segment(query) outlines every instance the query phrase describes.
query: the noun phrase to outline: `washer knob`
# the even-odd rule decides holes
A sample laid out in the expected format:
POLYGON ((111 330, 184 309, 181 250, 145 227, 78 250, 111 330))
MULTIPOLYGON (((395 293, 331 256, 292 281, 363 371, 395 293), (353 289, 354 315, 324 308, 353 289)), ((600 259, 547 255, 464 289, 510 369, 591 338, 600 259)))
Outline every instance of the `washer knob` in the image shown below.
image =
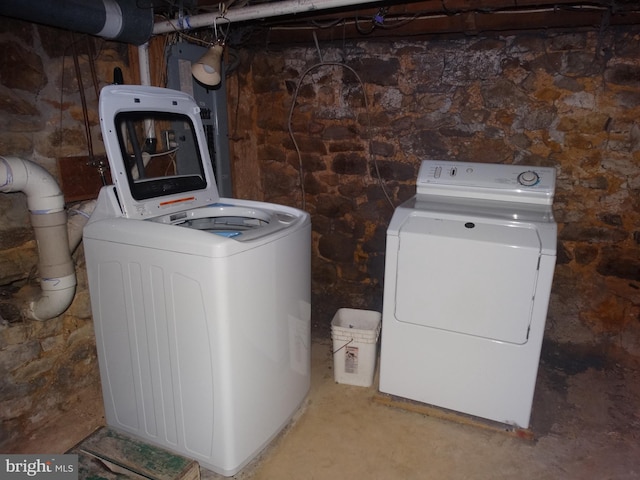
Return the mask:
POLYGON ((517 178, 517 182, 524 186, 534 186, 539 182, 540 178, 538 174, 534 171, 526 171, 519 174, 517 178))

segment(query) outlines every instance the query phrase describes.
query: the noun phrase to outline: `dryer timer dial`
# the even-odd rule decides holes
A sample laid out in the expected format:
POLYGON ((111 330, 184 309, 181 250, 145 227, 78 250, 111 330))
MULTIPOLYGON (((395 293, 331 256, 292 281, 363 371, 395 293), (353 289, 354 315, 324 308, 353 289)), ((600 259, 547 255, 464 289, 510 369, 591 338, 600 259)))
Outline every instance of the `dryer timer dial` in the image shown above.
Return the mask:
POLYGON ((525 171, 519 174, 517 178, 518 183, 524 186, 533 186, 539 183, 540 179, 539 174, 534 171, 528 170, 530 171, 525 171))

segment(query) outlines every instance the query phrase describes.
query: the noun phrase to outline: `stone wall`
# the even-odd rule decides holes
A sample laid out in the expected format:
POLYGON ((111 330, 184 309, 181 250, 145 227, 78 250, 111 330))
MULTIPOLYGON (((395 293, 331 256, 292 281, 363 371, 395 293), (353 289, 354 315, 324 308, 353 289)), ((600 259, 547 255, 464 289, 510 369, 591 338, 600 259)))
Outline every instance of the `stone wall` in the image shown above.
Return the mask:
MULTIPOLYGON (((24 319, 20 312, 25 303, 20 294, 24 287, 37 286, 37 249, 30 224, 25 193, 0 193, 0 452, 19 452, 25 439, 36 441, 61 415, 70 413, 74 423, 80 420, 74 411, 80 404, 99 418, 102 406, 94 336, 82 247, 74 253, 78 283, 75 299, 67 312, 56 318, 41 322, 24 319)), ((41 164, 60 182, 56 160, 63 157, 87 156, 88 150, 81 104, 71 48, 73 39, 69 32, 34 25, 0 17, 0 155, 17 157, 41 164)), ((95 154, 105 153, 99 134, 97 104, 88 60, 89 38, 76 34, 75 39, 86 98, 95 154)), ((111 79, 114 66, 126 66, 128 47, 93 39, 92 44, 99 87, 111 79)), ((54 453, 65 448, 64 438, 49 447, 47 452, 54 453)), ((80 439, 70 437, 71 446, 80 439)))
POLYGON ((316 46, 244 50, 238 73, 229 80, 230 135, 237 195, 303 207, 313 214, 313 310, 315 331, 326 336, 332 316, 339 307, 380 309, 382 300, 385 231, 393 211, 386 194, 395 206, 412 195, 419 162, 423 159, 443 159, 550 166, 557 168, 558 178, 554 210, 559 226, 558 260, 547 332, 555 341, 597 345, 610 351, 618 347, 640 356, 640 59, 640 29, 609 29, 600 32, 519 34, 505 36, 450 39, 345 42, 338 45, 321 44, 322 66, 316 46), (294 95, 297 101, 291 117, 290 108, 294 95), (298 177, 302 171, 304 198, 298 177))
MULTIPOLYGON (((639 356, 640 142, 640 30, 609 29, 602 32, 521 34, 510 36, 449 39, 344 42, 339 45, 322 44, 323 66, 314 47, 239 49, 240 66, 228 80, 230 135, 235 196, 304 207, 313 219, 313 318, 315 335, 328 336, 330 319, 339 307, 381 309, 383 280, 385 233, 395 205, 411 196, 420 159, 433 158, 555 166, 559 170, 555 212, 560 228, 559 254, 547 336, 557 342, 591 345, 613 354, 616 348, 639 356)), ((82 247, 74 255, 79 282, 77 296, 67 313, 44 323, 21 319, 15 292, 36 279, 37 254, 23 193, 0 194, 0 451, 17 450, 21 439, 32 438, 57 415, 93 399, 88 408, 101 409, 99 382, 82 247)), ((87 155, 83 116, 67 32, 0 18, 0 155, 14 155, 40 163, 59 179, 56 158, 87 155)), ((122 67, 129 83, 127 47, 94 39, 96 72, 100 86, 111 80, 114 66, 122 67)), ((85 85, 94 148, 102 153, 85 37, 78 36, 80 66, 85 85)))

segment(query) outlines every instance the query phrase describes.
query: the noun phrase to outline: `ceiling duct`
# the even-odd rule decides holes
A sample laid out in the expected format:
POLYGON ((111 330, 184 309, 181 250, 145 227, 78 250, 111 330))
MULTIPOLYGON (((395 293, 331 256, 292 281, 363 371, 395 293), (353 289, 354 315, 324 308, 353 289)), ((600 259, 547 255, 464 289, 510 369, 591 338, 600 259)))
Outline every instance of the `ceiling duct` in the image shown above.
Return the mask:
POLYGON ((36 23, 89 34, 112 40, 138 45, 145 43, 151 37, 153 29, 153 10, 149 8, 138 8, 136 0, 22 0, 0 0, 0 15, 36 23))

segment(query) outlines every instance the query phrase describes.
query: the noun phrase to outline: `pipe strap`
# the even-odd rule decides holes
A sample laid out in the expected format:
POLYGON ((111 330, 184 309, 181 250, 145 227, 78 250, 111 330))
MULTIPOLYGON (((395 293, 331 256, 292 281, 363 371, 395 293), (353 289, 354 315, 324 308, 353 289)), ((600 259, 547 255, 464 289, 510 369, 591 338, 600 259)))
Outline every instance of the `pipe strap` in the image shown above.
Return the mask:
POLYGON ((66 211, 59 211, 54 213, 42 214, 35 214, 32 212, 30 216, 31 223, 34 228, 42 228, 58 226, 67 224, 67 215, 66 211))

